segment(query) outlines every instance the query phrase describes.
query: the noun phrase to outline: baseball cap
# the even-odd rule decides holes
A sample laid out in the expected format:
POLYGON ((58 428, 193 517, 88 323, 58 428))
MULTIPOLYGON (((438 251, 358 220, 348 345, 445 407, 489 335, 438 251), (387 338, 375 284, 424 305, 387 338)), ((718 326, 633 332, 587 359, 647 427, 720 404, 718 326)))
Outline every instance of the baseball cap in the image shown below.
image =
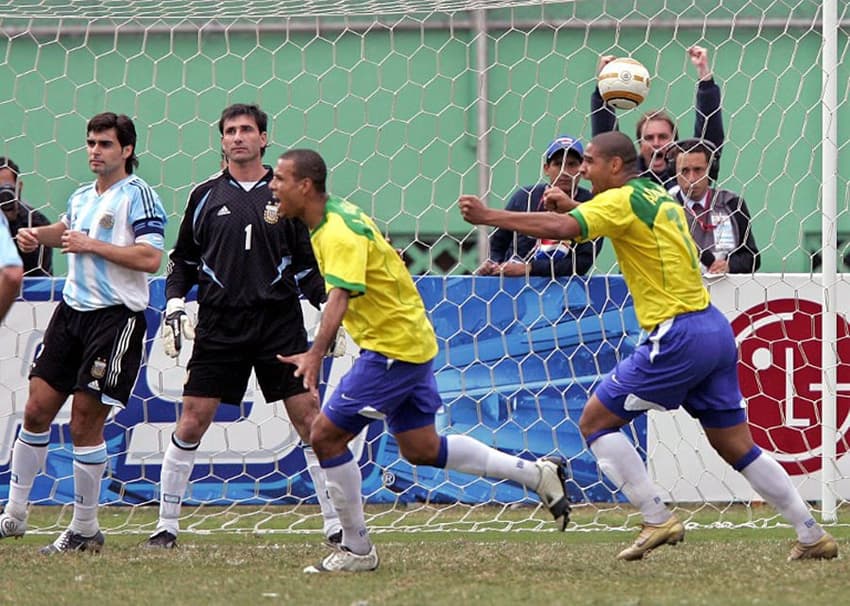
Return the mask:
POLYGON ((566 150, 576 152, 582 159, 584 154, 581 142, 577 139, 568 135, 563 134, 554 139, 547 148, 545 154, 545 158, 547 163, 555 153, 561 150, 566 150))
POLYGON ((11 202, 17 200, 17 194, 16 187, 11 184, 2 184, 0 187, 0 206, 4 206, 11 202))

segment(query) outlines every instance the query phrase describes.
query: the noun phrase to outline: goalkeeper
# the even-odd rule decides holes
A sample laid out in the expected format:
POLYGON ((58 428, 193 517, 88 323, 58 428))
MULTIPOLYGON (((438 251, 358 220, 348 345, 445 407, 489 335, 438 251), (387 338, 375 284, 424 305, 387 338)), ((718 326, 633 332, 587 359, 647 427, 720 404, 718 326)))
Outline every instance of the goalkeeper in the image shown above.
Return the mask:
MULTIPOLYGON (((228 161, 221 172, 192 190, 170 259, 166 285, 167 306, 161 335, 166 354, 176 358, 185 339, 196 337, 184 385, 182 410, 162 463, 159 523, 146 545, 150 547, 170 549, 176 545, 181 503, 192 470, 197 449, 221 402, 238 405, 242 401, 252 368, 267 402, 282 400, 298 434, 307 445, 310 425, 318 411, 318 399, 293 376, 293 367, 280 365, 274 355, 303 352, 308 347, 299 298, 299 288, 316 308, 324 298, 323 283, 310 246, 308 233, 303 223, 279 218, 268 187, 273 172, 261 162, 267 143, 267 115, 256 105, 235 104, 224 109, 219 122, 221 145, 228 161), (185 311, 184 297, 196 283, 198 287, 199 317, 195 329, 185 311)), ((311 449, 305 445, 304 454, 323 514, 325 535, 331 543, 340 539, 338 519, 325 494, 323 474, 311 449)))
POLYGON ((278 358, 297 367, 295 374, 303 378, 304 387, 315 393, 322 359, 344 318, 345 328, 362 350, 359 357, 324 404, 311 429, 311 441, 327 477, 327 488, 340 518, 343 531, 341 546, 320 562, 304 569, 307 573, 374 571, 380 561, 366 529, 362 502, 360 468, 346 444, 371 420, 359 413, 369 405, 383 413, 403 455, 409 462, 512 480, 536 491, 563 530, 569 518, 563 466, 551 460, 529 461, 510 456, 463 435, 439 436, 435 430, 435 413, 442 403, 433 372, 433 359, 437 353, 436 337, 413 281, 398 253, 388 244, 371 219, 356 206, 325 192, 327 169, 321 156, 310 149, 288 151, 279 158, 270 188, 280 203, 280 215, 304 221, 311 230, 311 241, 328 290, 328 301, 319 332, 308 352, 278 358))

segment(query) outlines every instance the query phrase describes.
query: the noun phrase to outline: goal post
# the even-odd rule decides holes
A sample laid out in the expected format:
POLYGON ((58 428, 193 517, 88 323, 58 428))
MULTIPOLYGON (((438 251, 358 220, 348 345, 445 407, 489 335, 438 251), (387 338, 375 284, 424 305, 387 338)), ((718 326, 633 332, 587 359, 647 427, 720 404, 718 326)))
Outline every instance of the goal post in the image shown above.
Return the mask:
MULTIPOLYGON (((710 7, 692 0, 636 0, 616 3, 447 0, 252 0, 238 2, 127 0, 80 3, 24 0, 0 8, 0 153, 21 166, 22 199, 55 220, 73 189, 92 178, 85 164, 84 124, 95 113, 108 110, 133 116, 139 133, 139 174, 157 190, 170 216, 166 244, 173 244, 189 191, 220 166, 218 119, 222 108, 233 102, 257 102, 270 115, 267 163, 290 147, 316 147, 329 162, 329 189, 364 208, 404 254, 439 336, 438 381, 445 402, 437 423, 442 432, 463 432, 527 459, 560 452, 571 464, 570 498, 586 516, 580 527, 599 528, 603 513, 630 511, 599 473, 577 430, 581 407, 602 375, 635 346, 639 330, 609 242, 587 278, 568 280, 471 277, 486 252, 486 230, 471 229, 461 218, 455 202, 461 193, 480 193, 491 206, 504 206, 514 189, 542 181, 542 153, 554 136, 565 133, 590 140, 590 102, 599 55, 633 56, 648 68, 653 85, 641 108, 618 113, 620 130, 632 136, 641 111, 663 107, 677 120, 681 137, 692 133, 697 75, 685 52, 694 43, 706 47, 720 88, 726 136, 718 185, 746 198, 762 262, 760 272, 710 283, 711 296, 733 324, 741 353, 740 373, 754 435, 830 522, 849 497, 850 354, 850 212, 845 194, 849 104, 838 85, 847 80, 847 8, 821 1, 721 0, 710 7)), ((245 519, 253 529, 299 531, 317 529, 318 514, 296 436, 280 404, 266 404, 253 388, 240 407, 223 406, 204 441, 192 479, 183 526, 193 530, 234 529, 245 519)), ((516 486, 406 465, 378 419, 355 443, 373 525, 386 528, 549 528, 534 495, 516 486), (452 512, 433 515, 431 505, 452 512)), ((146 362, 128 411, 109 420, 110 461, 102 502, 131 507, 116 528, 146 530, 145 506, 155 504, 161 458, 173 427, 186 361, 165 359, 154 340, 164 302, 162 276, 153 279, 146 362)), ((719 522, 731 506, 755 499, 745 482, 715 458, 694 422, 678 414, 648 416, 629 429, 655 480, 678 507, 699 511, 707 501, 719 522)), ((0 330, 0 502, 8 492, 10 448, 21 422, 27 392, 26 372, 60 292, 65 258, 55 255, 56 281, 31 279, 0 330)), ((37 480, 33 504, 69 506, 68 409, 53 426, 47 467, 37 480)), ((350 355, 325 367, 330 390, 350 359, 350 355)), ((772 513, 752 507, 748 519, 776 521, 772 513)), ((34 530, 54 530, 55 520, 34 530)))

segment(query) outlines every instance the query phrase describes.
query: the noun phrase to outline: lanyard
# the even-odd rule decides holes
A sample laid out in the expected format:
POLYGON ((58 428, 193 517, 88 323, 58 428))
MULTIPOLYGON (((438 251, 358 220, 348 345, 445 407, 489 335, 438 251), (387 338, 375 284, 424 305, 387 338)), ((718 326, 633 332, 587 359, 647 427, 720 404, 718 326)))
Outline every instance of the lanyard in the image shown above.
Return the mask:
POLYGON ((716 224, 711 223, 711 211, 713 191, 708 188, 705 200, 705 206, 700 213, 695 212, 693 206, 688 206, 687 208, 695 220, 704 231, 712 231, 716 228, 716 224))

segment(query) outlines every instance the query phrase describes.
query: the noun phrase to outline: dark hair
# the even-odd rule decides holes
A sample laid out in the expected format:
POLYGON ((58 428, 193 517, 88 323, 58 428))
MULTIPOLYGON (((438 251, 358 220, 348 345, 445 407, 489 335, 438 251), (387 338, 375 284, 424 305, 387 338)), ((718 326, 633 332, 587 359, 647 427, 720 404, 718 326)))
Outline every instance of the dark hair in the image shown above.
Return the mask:
POLYGON ((0 169, 9 169, 13 174, 16 182, 20 174, 20 170, 17 164, 11 159, 7 157, 0 156, 0 169))
POLYGON ((137 136, 134 124, 131 118, 124 114, 118 115, 112 112, 104 112, 97 115, 90 119, 87 125, 87 133, 98 133, 111 129, 115 129, 118 141, 122 148, 128 146, 132 146, 133 150, 131 154, 125 161, 125 170, 128 174, 132 174, 134 169, 138 167, 139 161, 135 153, 136 149, 137 136))
MULTIPOLYGON (((267 133, 268 117, 266 113, 256 104, 247 104, 237 103, 227 107, 222 111, 218 126, 220 134, 223 136, 224 132, 224 122, 240 116, 246 115, 253 118, 260 133, 267 133)), ((261 156, 264 155, 267 145, 261 149, 261 156)))
POLYGON ((672 175, 677 172, 675 166, 677 158, 681 153, 699 153, 703 154, 708 165, 708 174, 711 180, 716 180, 719 169, 720 152, 715 144, 708 140, 695 138, 674 141, 666 150, 666 159, 672 175))
POLYGON ((583 159, 580 153, 572 148, 560 149, 556 151, 544 162, 547 166, 554 163, 562 166, 565 162, 566 155, 572 155, 580 161, 583 159))
POLYGON ((313 184, 316 191, 321 194, 326 193, 327 168, 322 156, 315 151, 310 149, 293 149, 285 152, 280 156, 280 160, 291 160, 293 163, 295 176, 299 179, 309 179, 313 184))
POLYGON ((593 137, 592 142, 594 146, 594 151, 607 158, 618 157, 622 159, 626 171, 636 172, 638 155, 634 143, 625 135, 618 131, 611 131, 602 133, 593 137))
POLYGON ((662 121, 667 123, 671 128, 673 135, 673 140, 678 139, 678 132, 676 124, 673 118, 664 110, 654 109, 656 110, 650 110, 641 115, 636 125, 636 140, 640 141, 642 138, 642 132, 646 123, 650 121, 662 121))

